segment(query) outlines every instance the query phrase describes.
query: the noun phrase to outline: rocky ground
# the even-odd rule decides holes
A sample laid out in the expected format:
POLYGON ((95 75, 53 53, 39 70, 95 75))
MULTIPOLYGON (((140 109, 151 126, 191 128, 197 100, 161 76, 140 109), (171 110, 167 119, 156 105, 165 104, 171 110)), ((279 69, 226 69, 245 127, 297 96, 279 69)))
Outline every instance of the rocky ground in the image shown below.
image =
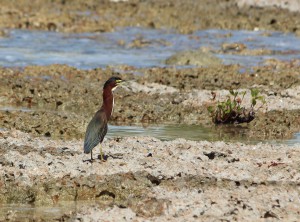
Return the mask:
MULTIPOLYGON (((65 201, 77 204, 51 219, 61 221, 188 221, 196 220, 207 221, 271 221, 276 220, 297 221, 300 216, 300 197, 299 145, 286 145, 230 143, 225 142, 189 141, 181 138, 171 141, 163 141, 150 137, 134 137, 105 139, 103 146, 107 161, 88 161, 89 155, 83 154, 82 142, 87 122, 102 103, 101 94, 104 81, 113 75, 118 75, 129 82, 115 91, 115 105, 111 124, 149 124, 154 123, 193 124, 214 127, 206 107, 227 98, 229 88, 247 92, 242 106, 250 107, 250 88, 258 88, 266 100, 266 104, 256 112, 256 117, 250 124, 242 124, 244 133, 249 140, 289 139, 300 130, 300 77, 299 60, 283 62, 270 59, 262 66, 245 69, 238 65, 223 65, 218 61, 204 67, 184 68, 137 68, 124 65, 119 67, 89 70, 81 70, 64 65, 38 66, 29 66, 22 68, 0 68, 0 200, 0 204, 30 204, 36 207, 47 206, 61 206, 65 201)), ((20 1, 5 1, 1 2, 0 27, 58 31, 65 32, 104 32, 111 31, 118 27, 139 26, 150 28, 172 28, 182 33, 191 33, 196 30, 208 28, 277 30, 300 34, 300 13, 277 7, 255 7, 247 1, 218 1, 154 1, 126 1, 117 3, 112 1, 20 1)), ((17 211, 0 211, 0 221, 48 221, 44 217, 34 213, 25 218, 17 211)), ((221 50, 225 53, 257 54, 264 53, 264 49, 255 52, 239 46, 223 45, 221 50)), ((186 64, 192 60, 184 58, 180 60, 166 61, 175 64, 186 64)), ((3 31, 3 38, 8 33, 3 31)), ((196 58, 195 64, 200 64, 196 58)), ((98 154, 97 148, 93 154, 98 154)))
MULTIPOLYGON (((147 221, 188 221, 200 219, 202 221, 223 220, 228 221, 254 221, 273 220, 296 221, 300 217, 299 181, 300 177, 299 168, 299 146, 247 145, 241 143, 207 142, 197 142, 180 139, 165 142, 149 137, 118 138, 106 140, 103 145, 107 159, 106 163, 97 160, 92 163, 88 161, 89 155, 82 154, 82 141, 55 141, 44 138, 33 138, 29 135, 18 131, 1 131, 0 143, 1 147, 1 170, 4 174, 1 178, 0 202, 5 203, 33 203, 37 206, 50 204, 57 205, 63 201, 72 200, 94 200, 94 202, 71 210, 62 215, 57 215, 55 220, 86 221, 147 221)), ((12 220, 17 218, 17 214, 2 215, 1 220, 8 218, 12 220)))
POLYGON ((167 1, 159 1, 155 0, 145 1, 134 0, 124 1, 112 1, 106 0, 102 1, 88 0, 84 1, 78 0, 69 1, 59 0, 31 1, 1 0, 0 27, 5 28, 15 28, 58 31, 65 32, 104 32, 111 31, 118 27, 136 26, 150 28, 173 28, 182 33, 191 33, 196 30, 203 29, 217 28, 224 29, 245 29, 252 30, 256 29, 267 30, 276 30, 299 33, 300 29, 300 22, 299 6, 295 0, 289 4, 290 1, 275 1, 231 0, 227 1, 221 0, 191 0, 183 1, 179 0, 167 1), (260 6, 270 6, 268 7, 253 7, 253 5, 260 6), (287 9, 293 9, 292 12, 287 9))
MULTIPOLYGON (((263 144, 247 145, 240 143, 210 142, 194 142, 181 139, 166 142, 153 138, 141 137, 116 138, 105 140, 103 146, 108 159, 103 163, 98 160, 92 163, 88 161, 89 155, 83 155, 82 146, 85 128, 93 113, 101 105, 101 88, 105 80, 112 75, 119 75, 129 82, 115 91, 115 106, 112 123, 130 124, 139 123, 174 123, 199 124, 214 127, 206 107, 213 104, 212 91, 220 101, 230 93, 226 89, 234 88, 248 91, 244 100, 246 107, 250 105, 249 88, 254 86, 260 89, 267 102, 250 124, 242 124, 246 135, 250 140, 265 139, 287 139, 300 130, 299 105, 300 101, 299 78, 299 67, 290 63, 279 63, 275 66, 256 67, 252 73, 240 74, 238 65, 209 68, 174 69, 169 68, 136 69, 132 67, 125 67, 116 74, 110 68, 85 71, 62 65, 56 65, 45 67, 27 67, 23 69, 1 69, 1 103, 5 109, 0 112, 1 127, 10 130, 2 130, 0 134, 1 159, 0 166, 2 173, 0 203, 29 203, 38 206, 56 206, 64 201, 75 201, 93 200, 94 202, 69 209, 66 213, 57 215, 55 219, 86 221, 109 220, 115 221, 126 220, 130 221, 195 220, 200 219, 205 221, 218 220, 274 220, 281 219, 294 221, 300 216, 299 183, 299 145, 292 146, 263 144), (135 75, 131 73, 142 73, 145 75, 135 75)), ((2 214, 2 219, 18 220, 18 214, 10 211, 6 214, 2 214)), ((29 218, 39 221, 44 217, 33 214, 29 218)))
POLYGON ((300 95, 299 90, 300 84, 299 65, 292 63, 279 64, 262 67, 253 67, 250 73, 240 73, 241 67, 235 65, 227 66, 221 65, 217 67, 181 69, 163 68, 138 69, 131 67, 121 67, 118 74, 110 69, 81 70, 63 65, 55 65, 43 67, 27 67, 23 70, 6 68, 1 70, 0 80, 0 103, 5 111, 0 112, 0 122, 3 127, 10 129, 17 129, 38 136, 44 136, 64 139, 83 138, 86 126, 91 117, 100 106, 102 102, 102 88, 104 81, 113 75, 118 75, 127 80, 127 84, 117 90, 115 94, 115 105, 111 123, 118 124, 142 124, 161 123, 194 124, 210 127, 214 126, 206 107, 214 104, 218 100, 224 100, 229 94, 229 89, 248 90, 242 106, 250 107, 250 88, 257 87, 265 98, 267 103, 256 114, 257 118, 249 124, 244 126, 250 129, 246 132, 248 137, 254 140, 261 139, 287 139, 300 130, 299 103, 300 95), (135 75, 131 73, 141 73, 144 75, 135 75), (217 95, 213 101, 213 94, 217 95))

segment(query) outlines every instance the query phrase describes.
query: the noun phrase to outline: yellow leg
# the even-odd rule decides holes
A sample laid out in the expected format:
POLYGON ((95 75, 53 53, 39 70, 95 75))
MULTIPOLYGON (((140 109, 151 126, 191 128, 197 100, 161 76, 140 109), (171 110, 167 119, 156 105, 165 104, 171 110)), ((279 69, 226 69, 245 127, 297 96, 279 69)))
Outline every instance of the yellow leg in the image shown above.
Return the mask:
POLYGON ((103 157, 102 147, 100 143, 99 147, 100 145, 100 160, 103 161, 104 161, 104 155, 103 157))

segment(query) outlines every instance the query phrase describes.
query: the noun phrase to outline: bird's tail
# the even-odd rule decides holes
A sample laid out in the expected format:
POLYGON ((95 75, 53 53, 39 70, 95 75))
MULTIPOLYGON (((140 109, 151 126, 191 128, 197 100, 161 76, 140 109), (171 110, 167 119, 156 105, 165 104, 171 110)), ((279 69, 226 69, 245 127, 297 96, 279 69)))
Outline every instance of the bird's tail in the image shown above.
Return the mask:
POLYGON ((87 143, 85 141, 84 146, 84 153, 87 154, 91 152, 91 147, 90 149, 91 146, 87 143))

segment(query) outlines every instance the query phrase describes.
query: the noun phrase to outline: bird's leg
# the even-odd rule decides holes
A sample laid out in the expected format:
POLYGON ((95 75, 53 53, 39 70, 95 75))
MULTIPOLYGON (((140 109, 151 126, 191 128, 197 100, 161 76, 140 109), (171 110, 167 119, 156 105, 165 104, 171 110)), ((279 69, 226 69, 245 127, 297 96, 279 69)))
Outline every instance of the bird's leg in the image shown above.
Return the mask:
POLYGON ((91 161, 93 161, 92 153, 92 149, 91 152, 91 161))
POLYGON ((99 147, 100 145, 100 160, 103 161, 104 161, 104 155, 103 157, 102 147, 100 143, 99 147))

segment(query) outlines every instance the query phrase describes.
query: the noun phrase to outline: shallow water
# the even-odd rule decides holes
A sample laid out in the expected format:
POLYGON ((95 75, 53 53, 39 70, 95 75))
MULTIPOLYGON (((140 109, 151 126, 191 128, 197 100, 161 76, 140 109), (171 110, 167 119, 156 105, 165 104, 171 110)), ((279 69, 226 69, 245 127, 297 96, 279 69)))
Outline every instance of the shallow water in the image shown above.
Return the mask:
POLYGON ((196 32, 191 35, 179 34, 169 30, 157 30, 137 28, 125 28, 109 33, 96 33, 68 34, 52 32, 17 30, 8 30, 10 36, 0 38, 0 65, 7 67, 22 67, 30 65, 66 64, 83 69, 89 69, 99 67, 112 66, 125 64, 139 67, 164 66, 164 60, 178 51, 197 49, 203 47, 207 47, 216 50, 220 50, 223 43, 242 43, 246 45, 249 50, 256 49, 264 49, 276 51, 270 55, 245 56, 241 55, 215 54, 223 60, 223 64, 230 64, 237 63, 246 66, 250 66, 261 64, 265 59, 274 58, 285 60, 300 59, 300 38, 293 35, 276 32, 248 31, 214 30, 205 30, 196 32), (137 47, 133 44, 134 40, 140 40, 144 46, 137 47))
POLYGON ((41 217, 43 220, 41 221, 62 221, 61 219, 64 215, 65 221, 71 221, 75 220, 73 214, 80 210, 82 206, 92 205, 91 206, 97 203, 94 201, 62 201, 58 204, 55 204, 47 206, 36 206, 28 204, 4 204, 0 205, 0 221, 40 221, 41 217))
MULTIPOLYGON (((151 136, 157 138, 161 140, 172 140, 180 138, 183 138, 187 140, 202 141, 204 140, 213 142, 214 141, 239 142, 250 144, 254 144, 262 142, 266 143, 287 144, 292 145, 300 143, 300 133, 296 133, 292 139, 288 140, 252 140, 247 137, 247 132, 248 128, 244 126, 238 125, 227 125, 211 127, 205 127, 201 125, 168 124, 152 124, 148 125, 125 125, 109 125, 109 129, 106 138, 118 137, 139 136, 151 136)), ((5 106, 0 106, 0 112, 11 111, 31 112, 36 111, 59 112, 54 110, 34 109, 29 108, 25 107, 5 106)))
MULTIPOLYGON (((206 30, 198 31, 191 35, 179 34, 170 30, 157 30, 137 28, 125 28, 109 33, 95 33, 69 34, 53 32, 18 30, 8 30, 8 37, 0 38, 0 65, 8 67, 23 67, 29 65, 47 65, 55 63, 60 64, 66 64, 80 68, 85 69, 126 64, 138 67, 160 66, 164 66, 164 60, 178 51, 196 49, 203 47, 207 47, 216 50, 220 50, 223 43, 244 43, 249 50, 256 49, 265 49, 275 51, 272 55, 265 55, 249 56, 222 54, 215 54, 226 64, 237 63, 249 67, 259 64, 262 64, 265 59, 274 58, 285 60, 300 59, 300 38, 290 34, 286 34, 278 32, 246 31, 218 30, 206 30), (145 45, 142 47, 134 47, 133 42, 138 39, 145 45)), ((178 126, 164 125, 162 126, 152 126, 145 128, 138 126, 111 126, 110 135, 116 136, 121 135, 127 136, 136 135, 145 135, 154 136, 162 140, 176 139, 180 134, 180 137, 192 140, 206 140, 213 141, 217 140, 238 141, 253 143, 261 141, 249 141, 241 129, 235 130, 231 133, 229 129, 206 129, 200 126, 178 126)), ((19 110, 25 112, 30 112, 30 109, 17 107, 0 107, 0 111, 9 110, 19 110)), ((292 144, 300 142, 300 137, 297 133, 294 140, 284 141, 292 144)))
MULTIPOLYGON (((126 64, 138 67, 164 66, 164 60, 178 51, 196 49, 203 47, 208 47, 219 51, 223 43, 233 43, 237 42, 245 44, 248 49, 263 49, 272 50, 277 52, 270 55, 244 56, 240 55, 216 54, 226 64, 239 64, 249 67, 262 64, 265 59, 273 58, 285 60, 300 59, 300 39, 293 35, 276 32, 264 32, 217 30, 198 31, 192 35, 186 35, 164 30, 150 30, 135 28, 127 28, 110 33, 67 34, 52 32, 9 30, 9 38, 0 38, 0 66, 11 67, 23 67, 30 65, 66 64, 80 68, 85 69, 126 64), (146 46, 138 48, 131 45, 135 39, 140 39, 146 46)), ((179 138, 184 138, 190 140, 227 141, 251 143, 262 142, 249 140, 245 135, 247 128, 239 127, 222 127, 206 128, 202 126, 172 125, 132 126, 116 126, 110 125, 107 137, 138 136, 153 136, 162 140, 171 140, 179 138)), ((80 210, 80 206, 92 203, 86 202, 67 202, 52 206, 38 207, 30 205, 20 205, 16 204, 0 205, 0 221, 8 219, 19 221, 42 218, 46 221, 60 218, 63 214, 72 218, 68 213, 80 210)), ((272 143, 281 143, 293 145, 300 142, 300 133, 296 133, 292 140, 272 141, 262 141, 272 143)), ((0 111, 11 110, 19 110, 25 112, 31 112, 29 108, 1 107, 0 111)))
POLYGON ((157 138, 161 140, 172 140, 180 138, 183 138, 187 140, 200 141, 204 140, 213 142, 214 141, 237 142, 242 142, 248 144, 266 143, 279 144, 285 144, 292 145, 300 143, 300 133, 296 133, 292 139, 286 140, 252 140, 247 137, 247 127, 243 127, 239 125, 235 126, 229 125, 231 126, 217 126, 208 128, 200 125, 185 125, 165 124, 163 125, 150 125, 145 127, 141 126, 120 126, 110 125, 107 135, 108 138, 116 137, 137 136, 151 136, 157 138))

